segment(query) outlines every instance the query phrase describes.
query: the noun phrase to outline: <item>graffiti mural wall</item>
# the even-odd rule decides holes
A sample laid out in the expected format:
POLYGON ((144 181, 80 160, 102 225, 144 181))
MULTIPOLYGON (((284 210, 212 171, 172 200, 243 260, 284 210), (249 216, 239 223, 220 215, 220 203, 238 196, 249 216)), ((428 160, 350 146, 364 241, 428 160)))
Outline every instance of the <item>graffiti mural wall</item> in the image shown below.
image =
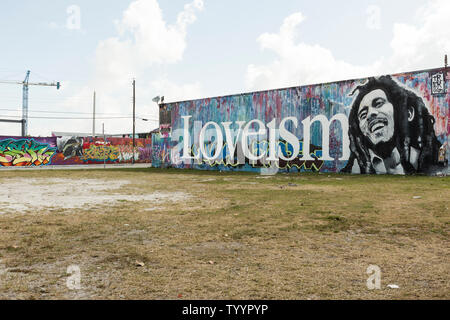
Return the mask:
POLYGON ((166 135, 163 133, 152 133, 152 166, 157 167, 168 167, 170 164, 170 160, 171 158, 169 153, 172 149, 170 146, 170 138, 168 134, 166 135))
POLYGON ((13 166, 41 166, 50 164, 57 151, 56 144, 56 138, 22 138, 4 137, 0 136, 0 166, 8 167, 13 166))
MULTIPOLYGON (((117 163, 131 163, 133 159, 133 142, 132 138, 107 138, 106 142, 101 138, 95 138, 89 137, 85 138, 69 137, 58 137, 57 141, 58 149, 58 153, 52 163, 56 165, 63 164, 96 164, 105 162, 110 164, 117 163)), ((135 159, 135 163, 151 163, 151 139, 135 139, 135 150, 134 155, 135 159)))
POLYGON ((442 69, 422 71, 322 84, 171 103, 162 105, 161 112, 171 116, 170 128, 160 129, 168 132, 166 137, 153 135, 153 149, 157 151, 153 162, 155 166, 220 170, 240 170, 251 171, 272 170, 284 172, 309 171, 390 174, 406 174, 419 173, 434 174, 447 172, 449 153, 448 137, 450 125, 448 120, 450 97, 448 90, 449 73, 442 69))
POLYGON ((151 163, 151 139, 135 139, 135 146, 133 154, 133 138, 107 138, 105 142, 102 138, 62 137, 4 137, 0 136, 0 166, 33 166, 58 165, 97 164, 105 162, 109 164, 120 163, 132 163, 134 153, 135 163, 151 163))

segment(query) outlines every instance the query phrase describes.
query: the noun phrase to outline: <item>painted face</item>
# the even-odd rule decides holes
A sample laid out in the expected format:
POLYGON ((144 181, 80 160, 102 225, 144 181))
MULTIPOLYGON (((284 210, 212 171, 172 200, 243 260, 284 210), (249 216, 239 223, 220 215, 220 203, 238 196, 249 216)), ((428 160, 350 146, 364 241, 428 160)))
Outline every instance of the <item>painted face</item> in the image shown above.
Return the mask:
POLYGON ((358 114, 359 126, 362 133, 375 145, 381 142, 387 142, 393 137, 394 131, 394 109, 392 104, 388 100, 384 91, 380 89, 377 89, 370 92, 363 97, 358 110, 358 114))

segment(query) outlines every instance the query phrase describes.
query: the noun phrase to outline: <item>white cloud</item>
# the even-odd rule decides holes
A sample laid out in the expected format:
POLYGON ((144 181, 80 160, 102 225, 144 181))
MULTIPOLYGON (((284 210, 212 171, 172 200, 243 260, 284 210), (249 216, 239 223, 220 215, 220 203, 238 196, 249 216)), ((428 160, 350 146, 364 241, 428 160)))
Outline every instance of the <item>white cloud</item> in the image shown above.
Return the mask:
POLYGON ((305 19, 301 12, 297 12, 287 17, 284 21, 278 33, 264 33, 257 40, 262 49, 267 49, 276 53, 277 57, 273 62, 267 65, 256 66, 252 64, 248 66, 246 78, 247 89, 260 90, 271 88, 295 86, 301 84, 308 84, 348 78, 361 77, 367 74, 367 72, 373 73, 379 66, 379 62, 376 62, 370 66, 355 66, 342 60, 337 60, 329 49, 313 44, 301 43, 294 43, 298 32, 298 27, 305 19))
POLYGON ((395 24, 393 28, 393 37, 391 43, 392 53, 387 57, 382 57, 370 64, 358 66, 342 60, 336 59, 330 50, 322 46, 300 42, 296 43, 294 40, 298 33, 298 27, 306 18, 299 12, 292 14, 285 19, 278 33, 264 33, 257 40, 261 48, 271 50, 276 54, 276 58, 269 64, 256 66, 252 64, 248 66, 246 76, 246 85, 249 90, 260 90, 309 84, 376 75, 437 67, 443 64, 444 53, 450 53, 450 0, 430 0, 418 10, 415 18, 416 24, 395 24))
POLYGON ((450 52, 450 21, 448 17, 450 16, 450 1, 446 0, 430 0, 422 7, 418 9, 416 16, 417 24, 395 24, 393 30, 394 35, 391 44, 393 50, 393 54, 389 60, 389 65, 399 71, 405 71, 413 69, 424 69, 443 65, 443 58, 445 54, 450 52))
POLYGON ((171 102, 185 100, 190 100, 195 99, 202 98, 202 91, 200 82, 197 82, 185 84, 177 84, 171 81, 166 78, 162 78, 152 82, 151 85, 155 92, 159 92, 159 95, 165 96, 165 102, 171 102))
POLYGON ((104 78, 112 77, 121 83, 124 75, 134 76, 154 64, 175 63, 180 61, 186 48, 186 40, 187 26, 196 21, 196 13, 203 9, 203 0, 197 0, 185 5, 183 11, 179 13, 175 24, 168 25, 165 21, 157 0, 136 0, 126 9, 121 20, 116 22, 118 36, 101 41, 97 49, 96 55, 97 77, 104 78))
MULTIPOLYGON (((132 114, 132 79, 136 77, 136 114, 144 118, 158 119, 158 106, 151 101, 154 96, 163 94, 168 96, 172 100, 177 98, 184 99, 190 96, 200 97, 200 86, 198 82, 183 84, 175 84, 164 76, 154 81, 154 73, 151 68, 158 65, 178 63, 183 60, 183 55, 187 46, 186 39, 188 26, 196 21, 198 12, 203 10, 203 0, 195 0, 185 5, 183 9, 177 16, 176 22, 169 24, 164 20, 163 13, 157 0, 134 0, 124 12, 121 19, 115 22, 117 35, 102 41, 98 44, 95 55, 95 73, 92 84, 83 88, 72 98, 91 96, 94 88, 97 92, 97 112, 132 114)), ((118 119, 116 120, 98 120, 96 126, 101 131, 101 123, 105 122, 106 132, 111 133, 132 132, 132 119, 118 119)), ((136 132, 147 132, 157 127, 157 122, 144 122, 138 119, 136 123, 136 132)), ((78 123, 77 130, 90 132, 92 127, 92 121, 87 121, 83 123, 78 123)), ((82 111, 91 110, 92 106, 86 105, 82 111)), ((67 104, 71 103, 68 99, 67 104)))

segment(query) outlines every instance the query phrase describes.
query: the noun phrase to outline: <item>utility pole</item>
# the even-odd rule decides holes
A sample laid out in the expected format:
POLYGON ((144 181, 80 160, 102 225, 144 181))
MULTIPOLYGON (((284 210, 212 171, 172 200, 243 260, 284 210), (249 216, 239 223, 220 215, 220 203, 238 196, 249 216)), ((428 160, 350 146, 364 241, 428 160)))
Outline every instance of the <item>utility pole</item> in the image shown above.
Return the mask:
POLYGON ((104 142, 103 146, 103 150, 104 166, 104 170, 106 167, 106 156, 105 152, 106 146, 106 137, 104 129, 104 123, 102 123, 102 130, 104 142))
POLYGON ((27 136, 28 132, 28 99, 29 85, 29 81, 30 71, 28 70, 24 81, 23 82, 23 104, 22 117, 23 121, 22 128, 22 135, 23 137, 27 136))
POLYGON ((135 79, 133 79, 133 149, 132 164, 136 163, 135 162, 135 79))
POLYGON ((95 137, 95 116, 96 100, 96 93, 94 90, 93 99, 93 123, 92 136, 95 137))

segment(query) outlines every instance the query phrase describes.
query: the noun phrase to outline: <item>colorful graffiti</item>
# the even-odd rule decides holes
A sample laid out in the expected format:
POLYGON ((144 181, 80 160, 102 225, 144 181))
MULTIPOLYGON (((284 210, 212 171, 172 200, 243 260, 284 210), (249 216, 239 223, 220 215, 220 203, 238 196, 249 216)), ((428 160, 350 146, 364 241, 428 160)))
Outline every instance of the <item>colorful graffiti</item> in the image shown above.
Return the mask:
POLYGON ((116 146, 112 146, 110 142, 99 141, 95 141, 95 142, 91 144, 83 150, 83 154, 81 157, 82 161, 89 163, 90 162, 103 162, 105 161, 109 163, 112 162, 114 163, 119 161, 119 148, 116 146))
POLYGON ((133 153, 133 146, 131 145, 118 145, 119 156, 119 162, 131 162, 133 159, 133 155, 134 157, 134 161, 137 162, 143 161, 147 160, 151 158, 151 147, 146 146, 142 144, 137 144, 139 145, 136 145, 133 153))
POLYGON ((447 171, 449 153, 448 141, 450 124, 448 120, 450 96, 448 88, 449 73, 442 69, 430 70, 314 85, 163 104, 161 112, 171 116, 170 127, 166 122, 162 125, 165 135, 153 136, 154 165, 201 169, 258 171, 262 167, 275 167, 281 171, 310 171, 387 174, 442 173, 447 171))
MULTIPOLYGON (((165 136, 159 133, 152 133, 152 154, 151 152, 152 159, 152 166, 159 167, 166 167, 170 165, 171 159, 170 151, 171 149, 170 144, 170 140, 169 136, 165 136)), ((175 154, 172 156, 174 157, 177 155, 175 154)))
POLYGON ((53 156, 54 156, 58 148, 53 147, 46 143, 39 142, 34 139, 20 139, 18 140, 11 138, 0 140, 0 165, 5 167, 14 166, 41 166, 50 164, 53 156))
MULTIPOLYGON (((53 164, 57 165, 72 164, 96 164, 105 162, 109 164, 120 163, 131 163, 133 160, 133 139, 129 138, 107 138, 105 142, 102 138, 84 137, 86 138, 66 137, 58 137, 59 153, 55 158, 53 164), (65 149, 69 156, 62 157, 65 149)), ((151 163, 151 139, 142 139, 135 138, 135 151, 134 153, 135 163, 151 163)))
POLYGON ((134 154, 134 163, 150 163, 152 155, 151 148, 151 139, 135 139, 135 147, 133 153, 133 139, 129 138, 108 138, 106 142, 102 138, 82 137, 36 137, 32 138, 14 137, 0 137, 0 166, 31 166, 54 165, 68 165, 97 164, 105 162, 109 164, 120 163, 132 163, 134 154))
MULTIPOLYGON (((244 164, 238 161, 239 157, 238 152, 243 149, 239 144, 235 149, 232 158, 225 143, 220 154, 223 156, 210 160, 202 158, 200 162, 211 167, 224 165, 222 166, 237 168, 241 168, 247 165, 251 166, 253 168, 268 168, 272 166, 272 161, 268 160, 267 154, 270 152, 269 141, 256 141, 254 140, 249 147, 250 154, 264 154, 259 160, 250 160, 246 159, 244 164)), ((291 160, 285 160, 281 159, 273 164, 279 169, 286 169, 288 170, 294 168, 298 170, 311 171, 319 171, 325 161, 319 160, 322 154, 322 150, 318 147, 314 145, 310 145, 312 160, 301 160, 299 157, 291 160)), ((286 141, 278 141, 278 148, 285 158, 293 153, 293 147, 286 141)), ((188 151, 191 157, 193 157, 200 152, 195 145, 192 145, 188 151)), ((204 148, 206 148, 208 154, 214 154, 216 145, 210 144, 204 148)), ((303 141, 299 141, 299 145, 300 155, 303 151, 303 141)))
POLYGON ((58 151, 62 153, 64 157, 64 160, 67 160, 77 156, 82 156, 83 152, 83 138, 75 137, 62 137, 57 139, 57 143, 58 151))

